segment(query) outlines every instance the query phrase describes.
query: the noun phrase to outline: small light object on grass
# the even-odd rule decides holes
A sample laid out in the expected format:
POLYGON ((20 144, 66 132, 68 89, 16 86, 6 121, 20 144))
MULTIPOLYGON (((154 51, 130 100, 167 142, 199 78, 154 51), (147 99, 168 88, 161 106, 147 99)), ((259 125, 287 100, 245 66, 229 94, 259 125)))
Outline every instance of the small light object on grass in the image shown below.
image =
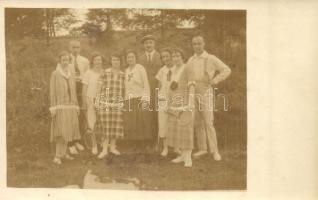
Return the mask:
POLYGON ((31 87, 31 90, 41 90, 41 88, 37 87, 31 87))

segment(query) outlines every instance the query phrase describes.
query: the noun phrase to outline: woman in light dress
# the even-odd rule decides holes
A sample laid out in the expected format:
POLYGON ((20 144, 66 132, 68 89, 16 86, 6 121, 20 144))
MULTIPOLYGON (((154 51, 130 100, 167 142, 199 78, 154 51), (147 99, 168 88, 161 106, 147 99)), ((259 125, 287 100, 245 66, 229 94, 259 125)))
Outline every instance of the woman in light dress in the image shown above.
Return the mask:
MULTIPOLYGON (((164 64, 164 66, 160 68, 155 77, 158 81, 159 82, 158 95, 157 101, 158 103, 158 135, 160 140, 161 138, 163 145, 163 149, 160 155, 164 157, 168 155, 168 146, 166 140, 166 139, 168 132, 167 126, 168 120, 167 108, 168 96, 172 79, 174 68, 174 63, 172 60, 172 54, 171 49, 167 48, 163 48, 165 49, 160 50, 161 59, 164 64)), ((177 148, 175 151, 177 152, 177 148)))
POLYGON ((196 82, 192 81, 191 75, 188 71, 186 65, 183 63, 184 57, 183 53, 181 49, 174 49, 172 53, 172 58, 175 64, 172 81, 170 87, 168 105, 168 133, 166 139, 168 146, 181 150, 181 155, 171 161, 174 163, 179 163, 184 162, 184 167, 192 167, 192 162, 191 155, 193 147, 194 127, 193 128, 194 118, 194 88, 196 82))
POLYGON ((90 62, 90 67, 85 73, 82 80, 83 86, 82 97, 83 107, 87 109, 86 110, 87 130, 88 133, 91 134, 92 144, 92 152, 95 156, 98 152, 97 144, 96 140, 94 128, 95 128, 96 118, 95 104, 94 103, 96 98, 97 92, 98 81, 101 74, 103 70, 104 59, 102 55, 98 52, 94 52, 92 55, 90 62))
POLYGON ((123 104, 125 88, 124 82, 125 80, 125 73, 121 70, 122 64, 121 59, 121 55, 115 53, 110 56, 110 63, 111 67, 103 71, 100 77, 98 82, 97 93, 97 120, 95 128, 96 133, 102 134, 103 140, 102 145, 103 149, 98 156, 98 158, 102 159, 108 154, 108 150, 115 155, 121 155, 117 148, 116 141, 123 138, 124 134, 123 109, 123 104))

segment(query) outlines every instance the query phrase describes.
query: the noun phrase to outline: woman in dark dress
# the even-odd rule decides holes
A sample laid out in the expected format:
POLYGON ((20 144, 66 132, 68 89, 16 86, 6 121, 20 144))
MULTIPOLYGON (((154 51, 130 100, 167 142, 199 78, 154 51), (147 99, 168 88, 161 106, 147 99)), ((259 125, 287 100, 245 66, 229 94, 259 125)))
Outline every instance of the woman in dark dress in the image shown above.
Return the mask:
POLYGON ((150 99, 150 89, 147 74, 145 68, 141 65, 136 62, 136 55, 133 51, 129 51, 126 55, 126 58, 128 65, 127 69, 125 71, 125 112, 124 116, 125 130, 125 139, 139 141, 143 141, 146 143, 145 146, 154 138, 151 127, 150 99))

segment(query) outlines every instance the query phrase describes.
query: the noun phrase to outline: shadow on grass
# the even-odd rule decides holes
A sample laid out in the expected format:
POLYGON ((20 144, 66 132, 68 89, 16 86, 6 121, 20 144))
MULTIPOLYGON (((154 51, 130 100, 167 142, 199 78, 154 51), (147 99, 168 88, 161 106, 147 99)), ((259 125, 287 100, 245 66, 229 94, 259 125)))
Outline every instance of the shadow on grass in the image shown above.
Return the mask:
POLYGON ((207 155, 197 159, 193 159, 193 168, 184 168, 182 164, 174 164, 169 161, 175 157, 171 154, 167 158, 163 158, 158 155, 149 155, 146 157, 142 154, 130 154, 118 156, 108 155, 105 159, 101 160, 91 156, 89 152, 83 152, 72 161, 66 161, 60 166, 52 164, 52 157, 48 157, 39 155, 38 160, 34 161, 18 161, 8 167, 8 187, 48 187, 52 188, 63 187, 69 185, 77 185, 83 189, 83 180, 85 175, 88 170, 92 170, 93 174, 97 175, 102 183, 106 182, 110 179, 119 182, 136 178, 141 181, 138 185, 141 190, 225 190, 229 189, 234 190, 241 190, 246 188, 246 154, 242 151, 226 151, 221 151, 223 156, 223 160, 219 162, 214 161, 211 155, 207 155))

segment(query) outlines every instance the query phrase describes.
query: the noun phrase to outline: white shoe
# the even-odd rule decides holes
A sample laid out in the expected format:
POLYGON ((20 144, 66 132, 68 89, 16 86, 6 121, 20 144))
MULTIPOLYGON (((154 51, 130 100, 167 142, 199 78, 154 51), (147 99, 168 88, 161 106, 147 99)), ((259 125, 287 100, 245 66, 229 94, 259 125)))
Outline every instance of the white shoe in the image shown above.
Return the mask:
POLYGON ((207 151, 201 150, 193 154, 194 157, 199 157, 203 155, 207 154, 207 151))
POLYGON ((69 149, 70 153, 74 155, 77 154, 78 154, 78 152, 76 148, 74 147, 76 146, 70 146, 69 149))
POLYGON ((180 156, 178 156, 178 157, 172 160, 171 162, 176 163, 180 163, 184 161, 184 159, 180 156))
POLYGON ((222 159, 220 154, 218 152, 214 152, 213 155, 214 160, 216 161, 220 161, 222 159))
POLYGON ((93 155, 97 155, 98 154, 98 150, 97 146, 92 148, 92 153, 93 155))
POLYGON ((81 151, 85 150, 84 149, 83 145, 81 145, 81 144, 77 142, 78 143, 75 143, 76 148, 81 151))
POLYGON ((164 148, 161 154, 160 155, 164 157, 166 157, 168 153, 168 148, 164 148))
POLYGON ((191 168, 192 166, 192 160, 191 159, 187 159, 185 162, 184 167, 186 167, 191 168))
POLYGON ((74 160, 74 157, 73 157, 68 154, 66 154, 63 158, 67 160, 74 160))
POLYGON ((56 157, 53 159, 53 163, 59 165, 61 165, 62 162, 60 158, 56 157))
POLYGON ((121 155, 121 153, 115 148, 110 148, 110 152, 114 154, 115 155, 121 155))
POLYGON ((101 159, 105 157, 107 154, 108 156, 108 152, 106 148, 106 151, 104 148, 102 151, 98 156, 99 159, 101 159))

